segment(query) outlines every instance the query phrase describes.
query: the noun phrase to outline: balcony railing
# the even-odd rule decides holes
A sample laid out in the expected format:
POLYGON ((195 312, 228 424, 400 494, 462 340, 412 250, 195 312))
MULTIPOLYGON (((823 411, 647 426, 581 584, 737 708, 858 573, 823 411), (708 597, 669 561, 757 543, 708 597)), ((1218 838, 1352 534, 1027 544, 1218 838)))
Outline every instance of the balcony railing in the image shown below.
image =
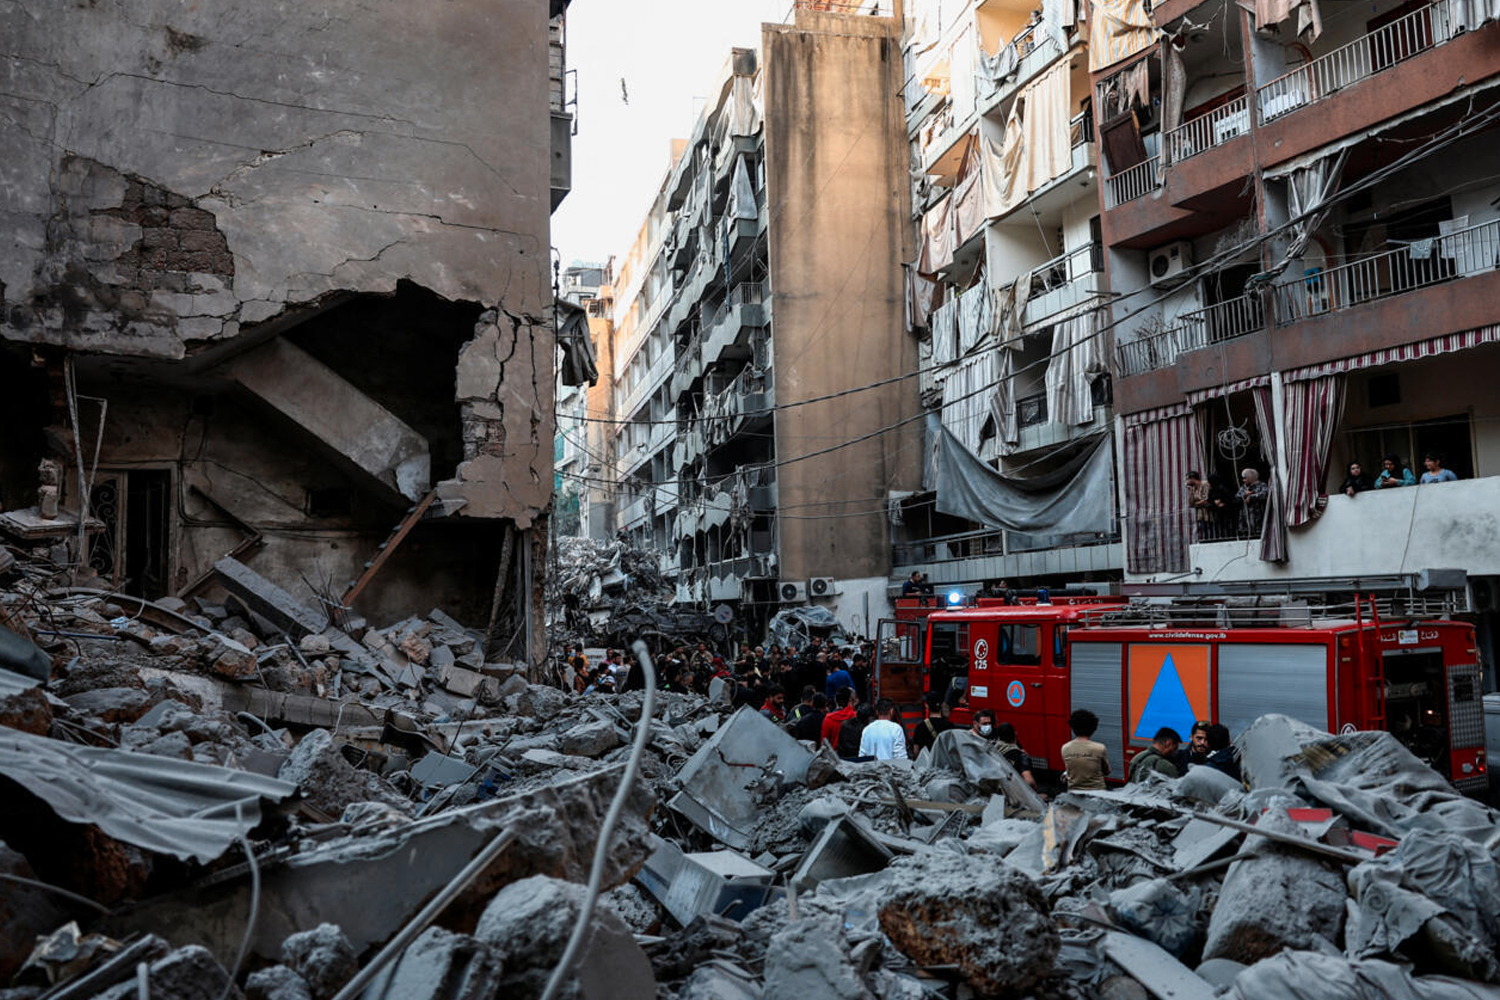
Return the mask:
POLYGON ((1144 196, 1160 187, 1162 183, 1159 156, 1153 156, 1140 163, 1113 175, 1106 180, 1106 192, 1108 196, 1108 207, 1112 208, 1144 196))
POLYGON ((1249 127, 1248 97, 1243 95, 1207 113, 1184 123, 1163 135, 1169 162, 1179 162, 1212 148, 1248 131, 1249 127))
POLYGON ((1403 246, 1328 269, 1314 269, 1301 276, 1274 284, 1274 300, 1278 324, 1286 325, 1308 317, 1495 269, 1500 263, 1500 219, 1403 246))
POLYGON ((1022 427, 1027 427, 1045 423, 1048 416, 1046 392, 1016 399, 1017 426, 1022 427))
POLYGON ((1074 308, 1103 294, 1100 288, 1103 268, 1102 246, 1089 244, 1067 252, 1031 270, 1033 289, 1023 312, 1023 323, 1027 326, 1038 323, 1068 309, 1074 308))
POLYGON ((1265 324, 1264 310, 1259 293, 1250 293, 1179 316, 1174 326, 1177 336, 1178 352, 1196 349, 1242 336, 1263 328, 1265 324))
POLYGON ((1118 371, 1121 376, 1135 375, 1171 366, 1181 353, 1228 340, 1259 330, 1265 326, 1264 310, 1258 293, 1251 293, 1181 315, 1166 330, 1132 341, 1118 344, 1116 349, 1118 371))
POLYGON ((1302 66, 1258 88, 1257 103, 1260 122, 1264 123, 1326 98, 1345 88, 1449 39, 1452 35, 1450 0, 1438 0, 1313 59, 1302 66))

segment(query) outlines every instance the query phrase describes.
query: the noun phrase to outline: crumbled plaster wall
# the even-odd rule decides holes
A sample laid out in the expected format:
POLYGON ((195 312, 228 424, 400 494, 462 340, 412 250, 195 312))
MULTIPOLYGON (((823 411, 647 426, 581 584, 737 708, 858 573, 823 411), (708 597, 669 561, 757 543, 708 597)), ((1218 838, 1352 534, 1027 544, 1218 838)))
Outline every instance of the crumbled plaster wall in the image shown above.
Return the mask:
POLYGON ((467 500, 464 515, 513 517, 523 528, 548 504, 551 488, 551 358, 549 244, 550 117, 547 109, 547 0, 450 0, 440 5, 368 4, 350 0, 298 5, 236 0, 189 6, 176 0, 91 0, 63 3, 0 1, 0 220, 0 338, 160 359, 186 359, 209 345, 253 334, 257 325, 342 292, 391 292, 404 277, 450 300, 475 301, 491 310, 461 354, 459 378, 468 459, 445 494, 467 500))

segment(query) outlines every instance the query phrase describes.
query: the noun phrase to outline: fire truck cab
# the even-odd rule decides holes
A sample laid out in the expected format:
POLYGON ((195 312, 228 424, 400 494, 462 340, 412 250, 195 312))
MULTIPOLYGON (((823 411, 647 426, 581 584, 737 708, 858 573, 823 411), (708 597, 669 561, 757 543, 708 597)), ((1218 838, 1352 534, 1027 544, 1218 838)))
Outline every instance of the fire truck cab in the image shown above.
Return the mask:
POLYGON ((1077 598, 1059 597, 1046 604, 1027 597, 1012 606, 999 599, 981 598, 974 607, 937 609, 881 622, 876 656, 875 695, 895 699, 908 720, 921 718, 925 696, 941 694, 953 707, 952 720, 967 726, 977 708, 993 708, 999 720, 1015 724, 1019 740, 1039 767, 1059 767, 1056 751, 1069 737, 1067 729, 1069 706, 1068 636, 1086 610, 1123 606, 1122 598, 1098 597, 1077 598))

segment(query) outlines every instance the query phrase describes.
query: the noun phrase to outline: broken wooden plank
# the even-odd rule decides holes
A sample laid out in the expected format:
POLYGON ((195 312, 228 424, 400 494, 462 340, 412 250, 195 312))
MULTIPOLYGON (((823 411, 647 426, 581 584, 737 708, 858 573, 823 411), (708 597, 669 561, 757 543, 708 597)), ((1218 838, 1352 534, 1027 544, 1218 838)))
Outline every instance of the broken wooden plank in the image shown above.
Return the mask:
POLYGON ((371 581, 436 499, 436 490, 434 489, 421 498, 396 527, 392 534, 380 547, 375 556, 367 565, 364 571, 345 593, 342 599, 344 607, 351 607, 353 602, 371 581))

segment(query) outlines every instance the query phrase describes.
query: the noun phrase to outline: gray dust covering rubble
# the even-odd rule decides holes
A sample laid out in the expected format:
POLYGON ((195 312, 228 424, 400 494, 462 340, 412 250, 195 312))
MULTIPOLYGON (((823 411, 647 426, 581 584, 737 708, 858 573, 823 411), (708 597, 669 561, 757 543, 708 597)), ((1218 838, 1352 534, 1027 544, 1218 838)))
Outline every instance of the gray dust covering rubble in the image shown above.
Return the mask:
POLYGON ((563 671, 487 660, 483 636, 438 611, 380 626, 340 619, 296 638, 234 596, 156 603, 56 590, 45 569, 22 564, 0 582, 7 639, 0 681, 0 790, 0 999, 137 997, 139 967, 155 1000, 309 1000, 540 997, 578 928, 585 939, 564 971, 558 996, 623 1000, 1021 998, 1500 998, 1500 875, 1496 813, 1458 795, 1386 733, 1328 734, 1270 715, 1239 736, 1244 783, 1206 769, 1098 792, 1031 789, 992 745, 964 730, 949 731, 913 761, 850 761, 797 739, 750 704, 661 689, 644 720, 645 692, 581 693, 528 680, 563 671), (638 732, 644 742, 633 780, 621 786, 638 732), (587 888, 598 856, 598 898, 587 888))

